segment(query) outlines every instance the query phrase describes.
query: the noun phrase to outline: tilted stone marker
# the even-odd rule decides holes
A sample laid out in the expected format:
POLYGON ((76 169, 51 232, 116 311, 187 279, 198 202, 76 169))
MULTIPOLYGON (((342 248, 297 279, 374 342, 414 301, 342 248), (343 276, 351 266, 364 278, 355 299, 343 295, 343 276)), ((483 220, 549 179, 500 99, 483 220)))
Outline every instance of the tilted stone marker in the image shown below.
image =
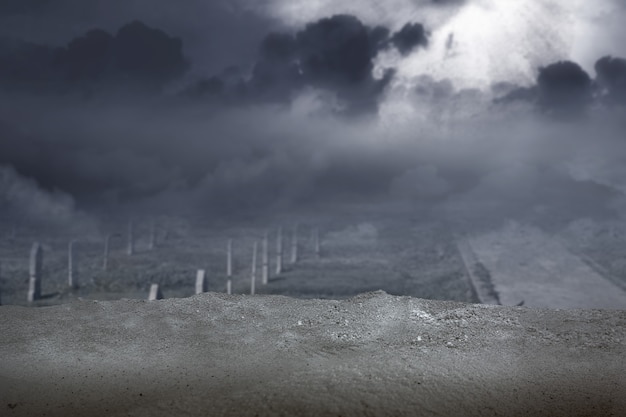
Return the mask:
POLYGON ((232 294, 232 239, 229 239, 227 243, 227 294, 230 295, 232 294))
POLYGON ((200 294, 206 292, 208 287, 206 277, 206 271, 202 269, 198 270, 196 275, 195 294, 200 294))
POLYGON ((262 284, 267 286, 269 278, 269 263, 268 240, 268 232, 265 232, 262 243, 262 284))
POLYGON ((153 283, 150 288, 150 291, 148 299, 150 301, 160 300, 164 298, 159 286, 159 284, 155 284, 153 283))
POLYGON ((31 302, 41 299, 41 293, 42 270, 43 266, 43 250, 41 245, 39 242, 35 242, 31 248, 29 270, 30 275, 29 284, 29 288, 26 301, 31 302))
POLYGON ((279 227, 277 231, 276 250, 276 275, 280 275, 282 272, 283 247, 282 234, 282 227, 279 227))
POLYGON ((290 260, 292 264, 296 263, 298 259, 298 225, 296 224, 293 229, 291 244, 291 258, 290 260))
POLYGON ((253 247, 252 265, 251 268, 251 287, 250 294, 253 295, 255 294, 256 273, 257 265, 257 242, 254 242, 253 247))

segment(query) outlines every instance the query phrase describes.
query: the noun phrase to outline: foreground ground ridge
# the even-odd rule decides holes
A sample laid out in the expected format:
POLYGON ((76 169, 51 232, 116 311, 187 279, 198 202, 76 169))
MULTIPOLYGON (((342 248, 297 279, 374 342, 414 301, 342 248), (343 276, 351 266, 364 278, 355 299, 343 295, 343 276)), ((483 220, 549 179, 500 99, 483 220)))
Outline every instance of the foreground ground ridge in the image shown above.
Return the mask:
POLYGON ((343 300, 300 300, 282 296, 250 296, 207 293, 183 299, 102 301, 84 301, 38 309, 10 306, 1 307, 0 374, 3 415, 256 415, 520 415, 624 415, 626 411, 625 365, 626 310, 555 310, 458 303, 392 296, 378 291, 343 300))

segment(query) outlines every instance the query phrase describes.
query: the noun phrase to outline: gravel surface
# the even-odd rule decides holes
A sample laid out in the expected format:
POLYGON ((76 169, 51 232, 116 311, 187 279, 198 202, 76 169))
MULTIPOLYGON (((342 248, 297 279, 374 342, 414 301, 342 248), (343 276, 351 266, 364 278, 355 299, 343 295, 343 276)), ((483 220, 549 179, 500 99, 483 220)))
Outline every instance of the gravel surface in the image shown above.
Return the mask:
POLYGON ((626 416, 626 311, 578 310, 548 310, 454 303, 393 296, 377 291, 345 300, 300 300, 279 296, 231 296, 209 293, 184 299, 103 301, 81 301, 53 307, 31 308, 0 306, 0 415, 15 416, 99 416, 192 416, 221 415, 244 416, 470 416, 479 415, 626 416))

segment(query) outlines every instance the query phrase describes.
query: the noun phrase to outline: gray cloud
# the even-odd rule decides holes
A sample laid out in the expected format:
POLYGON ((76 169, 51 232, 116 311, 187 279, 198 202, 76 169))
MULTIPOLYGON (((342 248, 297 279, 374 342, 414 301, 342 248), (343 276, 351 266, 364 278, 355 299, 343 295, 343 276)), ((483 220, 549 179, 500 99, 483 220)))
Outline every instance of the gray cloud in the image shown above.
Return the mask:
POLYGON ((568 61, 562 61, 540 68, 537 83, 539 90, 539 104, 543 109, 547 111, 578 114, 582 112, 587 105, 589 105, 592 99, 592 82, 591 78, 578 64, 568 61))
POLYGON ((529 87, 519 87, 508 84, 499 84, 493 87, 495 92, 503 91, 493 102, 506 104, 520 101, 532 103, 541 111, 558 118, 563 117, 578 117, 584 114, 590 105, 595 103, 621 106, 626 103, 626 60, 622 58, 615 58, 608 56, 597 60, 595 67, 596 71, 595 80, 576 63, 569 61, 560 61, 538 69, 536 84, 529 87))
POLYGON ((428 36, 421 24, 408 23, 399 31, 391 35, 389 29, 381 26, 369 27, 352 15, 335 15, 308 24, 293 34, 288 32, 271 32, 261 41, 258 56, 249 81, 241 78, 229 88, 220 76, 203 80, 185 92, 190 96, 235 96, 254 100, 289 101, 297 91, 310 87, 331 91, 345 104, 344 114, 376 113, 378 101, 394 74, 393 68, 386 69, 380 78, 374 78, 374 62, 378 54, 393 45, 405 56, 418 46, 428 46, 428 36))
POLYGON ((418 23, 408 23, 391 37, 391 42, 399 51, 403 55, 407 55, 420 45, 426 47, 428 44, 428 36, 423 25, 418 23))
POLYGON ((58 0, 53 1, 37 0, 15 1, 11 0, 0 5, 0 36, 20 39, 30 42, 60 46, 92 29, 100 28, 112 34, 123 25, 134 20, 140 20, 149 26, 158 28, 171 35, 182 39, 185 47, 184 54, 193 60, 195 73, 213 73, 231 64, 247 64, 253 61, 259 39, 272 29, 280 26, 270 18, 254 14, 226 1, 187 0, 183 2, 156 0, 58 0))
POLYGON ((626 105, 626 59, 608 56, 598 59, 595 65, 598 86, 602 89, 603 98, 611 104, 621 104, 626 105))
POLYGON ((19 175, 13 167, 0 165, 0 215, 3 220, 12 220, 21 226, 27 225, 42 228, 56 228, 67 233, 78 230, 95 232, 95 224, 87 216, 76 209, 73 198, 69 195, 58 190, 54 190, 49 192, 42 190, 34 180, 19 175))
MULTIPOLYGON (((623 140, 623 121, 600 106, 590 106, 587 120, 554 121, 527 110, 490 104, 490 93, 476 90, 456 90, 452 82, 425 76, 410 79, 411 89, 382 76, 382 68, 376 68, 378 54, 390 47, 393 30, 360 22, 356 17, 317 19, 304 26, 284 28, 252 15, 239 14, 221 3, 192 1, 181 6, 181 15, 177 17, 168 4, 161 12, 138 1, 105 3, 109 14, 95 16, 92 1, 58 18, 67 29, 44 25, 41 32, 67 38, 59 46, 75 38, 73 72, 80 80, 100 78, 108 61, 99 62, 119 27, 135 18, 182 40, 183 51, 191 45, 217 45, 216 55, 206 46, 207 78, 197 95, 214 95, 220 99, 204 101, 167 97, 149 99, 125 94, 96 96, 88 100, 73 96, 49 96, 13 91, 0 98, 0 162, 9 181, 29 191, 40 207, 61 207, 62 218, 81 208, 141 207, 149 211, 194 210, 204 215, 321 202, 401 199, 425 205, 455 221, 523 217, 554 224, 577 217, 618 215, 612 207, 623 186, 618 167, 626 162, 623 140), (362 118, 341 118, 334 110, 333 92, 340 100, 369 109, 362 118), (207 25, 223 17, 225 22, 206 29, 198 16, 218 9, 207 25), (86 34, 90 28, 99 26, 105 31, 86 34), (249 35, 243 23, 254 21, 249 35)), ((547 66, 544 79, 526 90, 516 90, 514 85, 499 85, 498 92, 517 91, 521 98, 557 108, 589 93, 589 84, 579 71, 547 66)), ((43 7, 32 14, 6 12, 0 20, 40 22, 58 13, 43 7)), ((605 94, 618 94, 620 78, 602 67, 605 94)), ((51 60, 58 49, 29 45, 29 53, 51 60)), ((47 217, 47 209, 35 212, 31 217, 47 217)), ((422 51, 416 49, 408 60, 418 60, 422 51)), ((392 51, 394 59, 407 59, 392 51)), ((460 43, 464 33, 455 31, 460 43)))
POLYGON ((79 91, 86 93, 104 89, 145 90, 159 90, 168 82, 180 77, 188 68, 188 63, 182 54, 182 43, 180 39, 172 37, 159 29, 151 28, 138 20, 124 25, 114 34, 98 29, 91 30, 69 42, 67 47, 55 47, 16 41, 0 42, 0 85, 9 90, 24 90, 61 93, 79 91))
POLYGON ((47 11, 49 12, 53 3, 51 0, 4 0, 0 5, 0 16, 31 15, 37 15, 47 11))

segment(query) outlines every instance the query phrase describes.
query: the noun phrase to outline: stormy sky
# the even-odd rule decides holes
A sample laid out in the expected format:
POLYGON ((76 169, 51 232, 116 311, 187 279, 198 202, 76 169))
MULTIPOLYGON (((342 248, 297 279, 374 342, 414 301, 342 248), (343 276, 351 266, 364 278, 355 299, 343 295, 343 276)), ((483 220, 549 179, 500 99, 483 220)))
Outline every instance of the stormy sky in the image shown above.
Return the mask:
POLYGON ((471 221, 487 216, 587 217, 620 215, 626 183, 626 121, 626 7, 622 1, 549 0, 515 1, 477 0, 394 0, 382 1, 284 0, 188 1, 142 0, 6 0, 0 3, 0 212, 4 217, 65 218, 75 211, 131 206, 157 212, 192 208, 215 213, 353 199, 379 201, 393 199, 429 205, 446 215, 471 221))

